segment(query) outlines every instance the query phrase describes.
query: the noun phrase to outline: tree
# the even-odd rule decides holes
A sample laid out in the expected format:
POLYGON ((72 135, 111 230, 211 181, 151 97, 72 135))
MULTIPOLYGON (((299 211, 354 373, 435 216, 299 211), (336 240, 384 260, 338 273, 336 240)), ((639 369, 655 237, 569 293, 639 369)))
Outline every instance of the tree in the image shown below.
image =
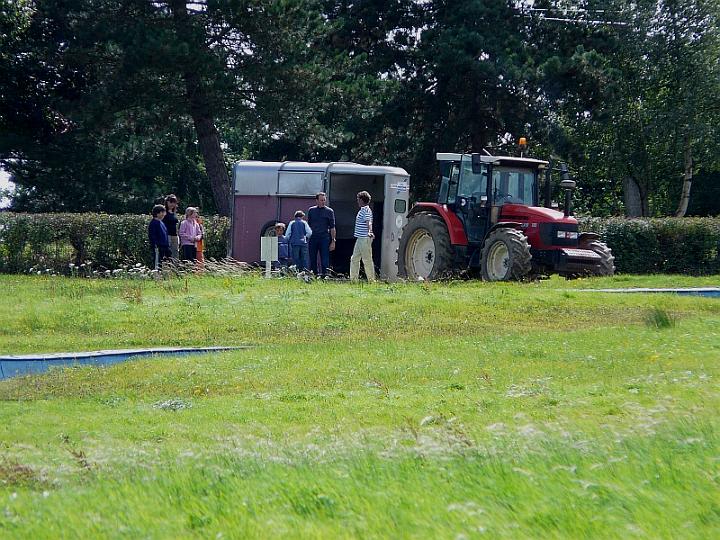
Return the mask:
POLYGON ((585 177, 582 185, 589 186, 589 207, 611 212, 617 209, 624 187, 626 212, 639 215, 668 214, 677 206, 676 215, 684 215, 689 199, 694 165, 717 168, 717 152, 710 135, 719 121, 715 99, 718 89, 718 45, 717 4, 701 0, 647 0, 638 3, 613 2, 604 4, 598 24, 569 27, 568 34, 576 43, 576 53, 558 55, 567 61, 551 58, 545 65, 546 73, 554 73, 553 79, 562 81, 562 91, 552 102, 555 115, 553 126, 556 135, 555 146, 585 177), (583 66, 579 72, 564 67, 573 64, 583 66), (637 207, 631 204, 636 197, 637 207))
MULTIPOLYGON (((132 0, 38 0, 25 2, 23 10, 16 9, 11 16, 24 20, 5 56, 18 80, 0 83, 15 90, 0 97, 3 122, 9 136, 1 142, 0 156, 13 172, 16 183, 37 198, 55 198, 74 183, 82 183, 88 192, 94 192, 99 208, 109 210, 107 201, 99 195, 107 186, 106 176, 116 177, 116 170, 108 170, 107 153, 114 155, 127 144, 128 129, 118 129, 118 125, 131 126, 137 118, 152 119, 142 126, 162 138, 191 121, 196 133, 196 147, 202 158, 218 213, 230 214, 230 182, 216 119, 251 112, 258 92, 263 92, 266 80, 263 67, 272 74, 278 71, 271 65, 277 60, 273 2, 264 0, 215 2, 210 0, 192 2, 132 0), (75 163, 75 180, 49 190, 58 169, 65 170, 68 162, 75 163), (28 113, 21 117, 13 113, 20 98, 32 86, 41 90, 27 93, 28 113)), ((129 133, 151 142, 150 134, 140 134, 132 128, 129 133)), ((76 193, 70 190, 64 199, 77 202, 76 193)), ((294 9, 296 3, 287 1, 280 9, 294 9)), ((180 160, 195 161, 191 153, 180 160)), ((183 143, 184 152, 193 148, 183 143)))

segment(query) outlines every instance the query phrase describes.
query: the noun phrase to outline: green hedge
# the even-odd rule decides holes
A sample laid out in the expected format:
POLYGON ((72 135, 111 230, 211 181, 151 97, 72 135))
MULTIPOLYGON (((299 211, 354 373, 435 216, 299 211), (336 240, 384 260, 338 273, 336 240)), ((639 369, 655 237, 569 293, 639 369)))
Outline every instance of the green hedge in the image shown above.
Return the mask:
MULTIPOLYGON (((49 269, 54 273, 70 274, 70 264, 80 265, 91 261, 94 269, 116 269, 125 265, 139 263, 150 265, 149 245, 147 239, 147 226, 151 217, 138 215, 74 214, 17 214, 0 212, 0 273, 26 273, 32 268, 49 269)), ((720 273, 720 218, 674 218, 652 219, 596 218, 580 218, 580 230, 599 232, 614 252, 617 273, 676 273, 700 275, 720 273)), ((215 216, 204 218, 206 233, 206 257, 219 259, 226 256, 230 219, 215 216)))
MULTIPOLYGON (((95 269, 116 269, 129 264, 141 263, 149 266, 151 262, 147 231, 150 216, 137 215, 79 214, 20 214, 0 212, 0 273, 25 273, 34 268, 65 274, 70 273, 70 263, 79 266, 90 261, 95 269)), ((206 233, 205 250, 206 257, 223 258, 227 255, 227 241, 230 222, 228 218, 211 216, 203 218, 206 233)))
POLYGON ((650 218, 636 219, 614 218, 580 218, 580 230, 599 232, 615 255, 616 272, 621 273, 671 273, 697 275, 703 275, 720 273, 720 218, 650 218))

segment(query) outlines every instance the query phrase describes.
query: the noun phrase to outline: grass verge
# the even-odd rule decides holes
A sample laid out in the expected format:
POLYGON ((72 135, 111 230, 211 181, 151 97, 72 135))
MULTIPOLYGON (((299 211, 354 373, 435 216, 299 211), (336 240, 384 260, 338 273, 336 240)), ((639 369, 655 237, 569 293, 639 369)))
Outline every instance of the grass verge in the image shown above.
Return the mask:
MULTIPOLYGON (((363 285, 206 277, 161 283, 5 277, 0 278, 7 300, 0 309, 0 350, 7 353, 72 350, 130 346, 255 344, 254 349, 174 359, 145 359, 107 368, 74 368, 0 382, 0 536, 36 538, 77 537, 445 537, 449 538, 628 537, 709 538, 720 532, 717 416, 720 300, 666 295, 577 294, 572 288, 677 285, 660 277, 503 284, 474 283, 363 285)), ((684 278, 683 285, 703 286, 709 281, 684 278)))

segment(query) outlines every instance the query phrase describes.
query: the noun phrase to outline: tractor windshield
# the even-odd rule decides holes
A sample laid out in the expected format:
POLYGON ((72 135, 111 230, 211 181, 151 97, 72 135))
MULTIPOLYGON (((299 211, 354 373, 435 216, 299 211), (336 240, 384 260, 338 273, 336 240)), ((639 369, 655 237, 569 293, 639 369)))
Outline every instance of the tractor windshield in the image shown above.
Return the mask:
POLYGON ((520 204, 531 206, 535 205, 534 198, 534 184, 536 177, 534 170, 522 169, 517 169, 505 167, 494 167, 492 173, 492 196, 494 205, 502 205, 507 203, 520 204))

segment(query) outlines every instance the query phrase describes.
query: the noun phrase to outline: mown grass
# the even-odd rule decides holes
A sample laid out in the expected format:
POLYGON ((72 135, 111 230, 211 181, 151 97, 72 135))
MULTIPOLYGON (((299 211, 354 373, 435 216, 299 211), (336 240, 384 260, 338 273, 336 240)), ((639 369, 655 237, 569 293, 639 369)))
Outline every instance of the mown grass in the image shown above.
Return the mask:
POLYGON ((0 308, 0 351, 7 353, 93 349, 134 346, 251 344, 253 349, 176 359, 143 359, 108 368, 74 368, 0 382, 0 536, 38 538, 74 537, 229 538, 301 537, 578 538, 711 538, 720 534, 718 439, 720 328, 720 299, 665 295, 616 295, 581 292, 575 289, 635 286, 713 286, 713 278, 650 277, 507 284, 471 282, 359 285, 236 278, 195 278, 156 283, 0 276, 5 301, 0 308))

